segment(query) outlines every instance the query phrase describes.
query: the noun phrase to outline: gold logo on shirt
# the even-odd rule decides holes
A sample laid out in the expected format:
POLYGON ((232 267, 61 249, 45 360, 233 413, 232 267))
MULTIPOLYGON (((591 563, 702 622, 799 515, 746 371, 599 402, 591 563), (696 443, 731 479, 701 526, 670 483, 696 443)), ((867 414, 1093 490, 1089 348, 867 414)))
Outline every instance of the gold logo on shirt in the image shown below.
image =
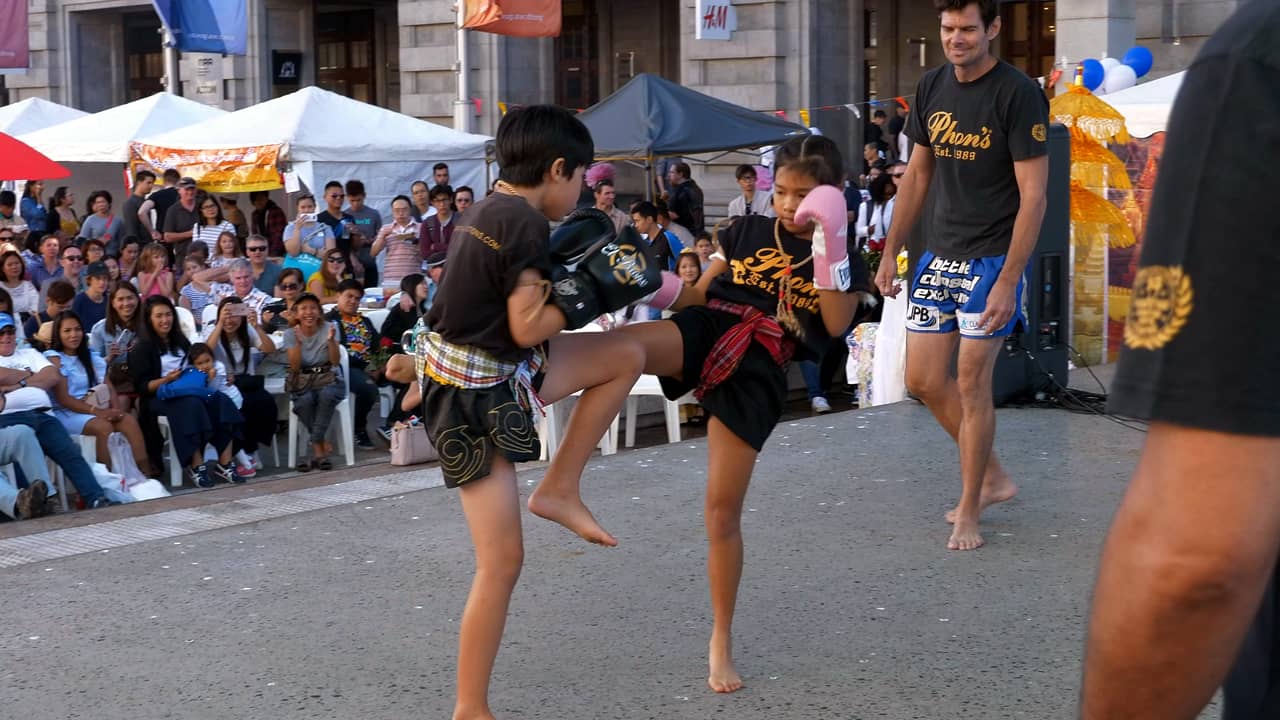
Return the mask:
POLYGON ((967 132, 959 127, 959 123, 950 111, 938 111, 931 114, 927 121, 931 146, 936 157, 974 161, 981 150, 989 149, 992 144, 992 130, 984 125, 978 132, 967 132))
POLYGON ((1041 123, 1035 123, 1031 129, 1031 134, 1034 140, 1041 142, 1045 142, 1047 139, 1047 132, 1045 124, 1041 123))
POLYGON ((1130 312, 1125 328, 1124 339, 1126 346, 1133 349, 1156 350, 1164 346, 1174 338, 1186 323, 1193 308, 1194 295, 1190 278, 1180 266, 1147 266, 1139 268, 1133 284, 1130 312))

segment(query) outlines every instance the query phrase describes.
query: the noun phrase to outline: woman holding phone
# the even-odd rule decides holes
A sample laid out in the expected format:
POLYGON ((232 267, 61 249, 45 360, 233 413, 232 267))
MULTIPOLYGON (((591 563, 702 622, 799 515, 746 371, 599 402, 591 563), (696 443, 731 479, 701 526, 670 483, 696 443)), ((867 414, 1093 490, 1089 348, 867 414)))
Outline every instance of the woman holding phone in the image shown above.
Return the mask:
POLYGON ((327 249, 336 248, 336 240, 330 227, 318 221, 315 197, 310 194, 301 194, 295 202, 296 218, 286 226, 283 232, 283 237, 286 250, 285 267, 302 267, 313 272, 319 267, 319 260, 327 249))
MULTIPOLYGON (((243 437, 236 444, 236 448, 253 457, 260 446, 270 445, 275 434, 277 419, 277 408, 274 397, 264 389, 264 376, 257 374, 257 353, 266 354, 276 351, 276 347, 269 334, 260 323, 255 312, 238 297, 230 296, 219 302, 216 322, 212 323, 204 341, 213 349, 215 359, 222 362, 227 369, 229 380, 241 393, 243 400, 240 410, 245 422, 243 437)), ((239 467, 235 469, 242 477, 249 476, 262 464, 254 457, 254 468, 239 467)))
POLYGON ((127 357, 137 338, 138 312, 141 302, 137 289, 129 282, 116 283, 109 293, 106 317, 94 324, 90 331, 89 342, 90 349, 104 358, 107 366, 106 379, 115 391, 116 405, 121 410, 130 411, 136 396, 127 368, 127 357))

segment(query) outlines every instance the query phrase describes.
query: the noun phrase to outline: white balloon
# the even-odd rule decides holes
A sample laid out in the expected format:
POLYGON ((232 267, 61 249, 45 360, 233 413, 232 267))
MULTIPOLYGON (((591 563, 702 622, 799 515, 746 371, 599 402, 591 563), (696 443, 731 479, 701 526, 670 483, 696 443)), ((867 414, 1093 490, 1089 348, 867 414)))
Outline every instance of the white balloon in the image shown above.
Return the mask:
POLYGON ((1104 73, 1109 71, 1115 67, 1123 63, 1118 59, 1109 57, 1104 57, 1099 60, 1104 69, 1104 73))
POLYGON ((1106 93, 1112 93, 1132 87, 1136 84, 1137 77, 1135 71, 1130 66, 1119 64, 1108 69, 1105 75, 1102 90, 1106 93))

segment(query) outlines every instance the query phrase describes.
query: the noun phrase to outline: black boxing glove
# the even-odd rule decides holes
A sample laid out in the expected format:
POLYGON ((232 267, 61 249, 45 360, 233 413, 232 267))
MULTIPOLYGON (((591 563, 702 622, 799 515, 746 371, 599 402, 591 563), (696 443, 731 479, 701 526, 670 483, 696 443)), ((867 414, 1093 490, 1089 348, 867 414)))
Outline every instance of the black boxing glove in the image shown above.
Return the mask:
POLYGON ((611 240, 615 235, 615 227, 608 215, 595 208, 580 208, 575 210, 551 233, 549 243, 549 252, 554 265, 575 266, 591 248, 602 241, 611 240))
POLYGON ((575 330, 588 324, 604 313, 601 309, 594 283, 589 276, 571 271, 561 266, 554 266, 551 275, 551 294, 550 299, 564 314, 567 322, 566 329, 575 330))
POLYGON ((599 242, 587 249, 574 270, 558 265, 553 270, 551 280, 551 298, 566 316, 568 329, 578 329, 603 314, 616 311, 655 293, 663 284, 662 274, 652 250, 647 243, 633 228, 627 227, 616 239, 599 242))

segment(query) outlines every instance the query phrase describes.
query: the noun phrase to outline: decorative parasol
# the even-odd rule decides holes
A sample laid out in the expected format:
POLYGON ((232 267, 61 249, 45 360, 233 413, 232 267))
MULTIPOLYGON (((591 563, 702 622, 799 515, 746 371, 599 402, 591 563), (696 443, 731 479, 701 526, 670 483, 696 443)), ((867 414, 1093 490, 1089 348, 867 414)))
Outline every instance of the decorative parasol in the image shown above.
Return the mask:
POLYGON ((0 181, 43 179, 59 179, 71 176, 70 170, 55 162, 26 144, 7 134, 0 133, 0 181))
POLYGON ((1075 235, 1085 234, 1089 240, 1098 240, 1103 232, 1107 234, 1110 247, 1127 247, 1133 245, 1135 241, 1128 219, 1120 208, 1089 190, 1078 181, 1072 180, 1070 191, 1070 217, 1075 235))
POLYGON ((1128 191, 1133 188, 1125 164, 1115 154, 1093 139, 1078 127, 1070 127, 1071 145, 1071 177, 1088 187, 1095 188, 1115 188, 1128 191))
POLYGON ((1107 103, 1098 98, 1083 85, 1083 68, 1077 65, 1075 81, 1066 93, 1059 94, 1050 101, 1050 114, 1052 119, 1069 127, 1077 127, 1100 143, 1114 142, 1121 143, 1129 143, 1129 137, 1122 115, 1107 103))

